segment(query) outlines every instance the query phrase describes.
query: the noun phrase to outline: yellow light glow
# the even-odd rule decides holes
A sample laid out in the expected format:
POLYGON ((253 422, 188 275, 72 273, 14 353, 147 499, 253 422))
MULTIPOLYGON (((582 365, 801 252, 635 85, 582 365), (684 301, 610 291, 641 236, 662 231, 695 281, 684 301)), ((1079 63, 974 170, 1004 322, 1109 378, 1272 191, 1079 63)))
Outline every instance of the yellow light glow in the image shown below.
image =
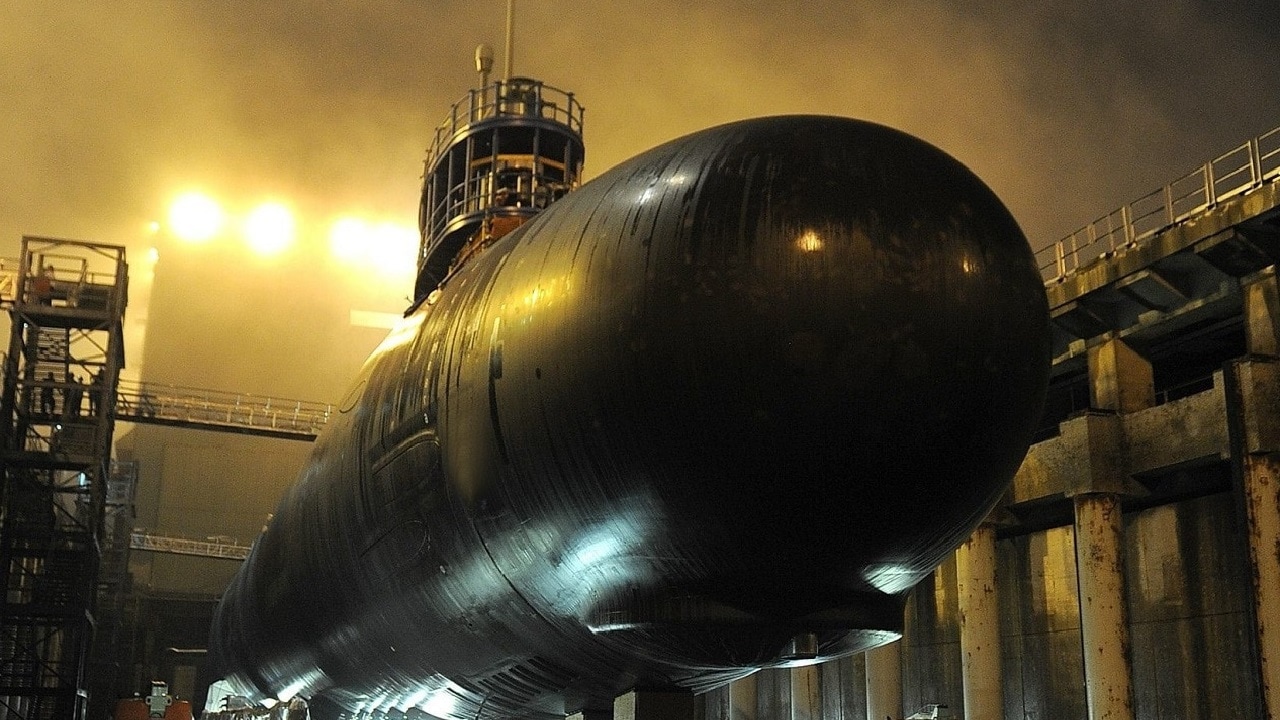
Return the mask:
POLYGON ((822 250, 824 245, 822 239, 813 230, 808 230, 801 235, 796 242, 799 249, 804 252, 816 252, 822 250))
POLYGON ((418 235, 414 228, 389 222, 374 224, 355 217, 345 217, 336 221, 331 227, 329 234, 330 249, 336 259, 343 264, 367 267, 385 276, 398 277, 411 276, 416 270, 416 258, 418 235))
POLYGON ((272 255, 280 253, 293 243, 295 232, 295 223, 291 211, 281 203, 270 202, 258 206, 245 218, 244 231, 246 240, 252 249, 264 255, 272 255))
POLYGON ((389 223, 385 223, 376 227, 371 234, 371 241, 368 249, 371 264, 382 273, 390 275, 413 274, 416 269, 415 258, 418 235, 413 229, 389 223))
POLYGON ((334 223, 330 230, 329 236, 330 248, 336 258, 345 263, 355 262, 360 259, 369 232, 367 224, 363 221, 356 218, 341 218, 334 223))
POLYGON ((212 238, 220 230, 224 220, 223 209, 211 198, 199 192, 189 192, 178 196, 170 206, 168 218, 170 228, 176 237, 189 242, 203 242, 212 238))

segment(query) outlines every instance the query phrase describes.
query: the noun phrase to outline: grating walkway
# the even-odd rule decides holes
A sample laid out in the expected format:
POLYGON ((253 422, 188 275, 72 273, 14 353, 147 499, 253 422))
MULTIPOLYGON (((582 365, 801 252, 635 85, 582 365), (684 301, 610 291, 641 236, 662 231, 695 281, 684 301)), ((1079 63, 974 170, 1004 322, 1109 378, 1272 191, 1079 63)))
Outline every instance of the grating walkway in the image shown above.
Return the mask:
POLYGON ((122 381, 118 385, 114 417, 119 421, 145 423, 307 441, 314 440, 334 410, 331 404, 148 383, 122 381))
POLYGON ((242 561, 247 557, 251 547, 238 543, 235 539, 215 537, 201 540, 153 533, 135 528, 130 535, 130 549, 135 550, 242 561))

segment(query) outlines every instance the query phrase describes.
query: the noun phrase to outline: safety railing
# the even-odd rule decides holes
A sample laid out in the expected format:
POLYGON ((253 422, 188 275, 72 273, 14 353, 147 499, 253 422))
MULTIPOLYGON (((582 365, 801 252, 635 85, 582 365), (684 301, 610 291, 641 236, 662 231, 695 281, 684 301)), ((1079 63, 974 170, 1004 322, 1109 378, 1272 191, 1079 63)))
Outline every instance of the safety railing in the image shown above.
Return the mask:
POLYGON ((491 172, 462 182, 454 186, 434 208, 430 215, 430 226, 425 229, 428 238, 439 238, 450 223, 464 216, 478 215, 492 209, 510 208, 514 212, 526 211, 531 213, 545 208, 569 192, 571 186, 562 179, 547 175, 524 172, 515 177, 513 187, 501 188, 496 180, 498 172, 491 172))
POLYGON ((16 299, 21 260, 17 258, 0 258, 0 302, 11 302, 16 299))
POLYGON ((474 123, 500 116, 522 116, 552 121, 567 126, 577 134, 581 134, 584 110, 573 94, 535 80, 512 79, 503 80, 472 90, 452 106, 449 116, 436 128, 433 140, 427 154, 430 166, 460 130, 474 123))
POLYGON ((215 536, 202 540, 154 533, 135 527, 130 536, 130 548, 135 550, 233 560, 244 560, 251 550, 251 546, 243 545, 233 538, 215 536))
POLYGON ((1280 176, 1280 126, 1217 157, 1188 174, 1103 216, 1035 254, 1042 275, 1046 281, 1060 280, 1100 257, 1112 255, 1134 246, 1169 228, 1210 209, 1223 201, 1250 191, 1280 176))
POLYGON ((162 421, 219 428, 253 430, 314 437, 324 427, 334 410, 332 404, 141 382, 123 381, 118 384, 115 411, 116 419, 138 421, 162 421))

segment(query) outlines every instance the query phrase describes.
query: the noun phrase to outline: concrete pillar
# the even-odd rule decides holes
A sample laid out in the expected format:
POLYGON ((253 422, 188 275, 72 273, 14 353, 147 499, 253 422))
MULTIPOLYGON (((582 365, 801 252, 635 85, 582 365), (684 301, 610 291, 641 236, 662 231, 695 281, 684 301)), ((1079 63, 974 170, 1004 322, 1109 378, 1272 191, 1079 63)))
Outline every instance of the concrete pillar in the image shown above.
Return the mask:
POLYGON ((1246 513, 1248 518, 1250 556, 1254 582, 1254 600, 1262 695, 1268 719, 1280 718, 1280 454, 1245 455, 1242 463, 1246 513))
POLYGON ((956 552, 964 710, 965 720, 1003 720, 1002 672, 998 597, 996 587, 996 554, 994 525, 984 522, 956 552))
POLYGON ((1224 369, 1228 422, 1232 434, 1231 449, 1248 536, 1248 552, 1252 573, 1255 629, 1260 689, 1266 718, 1273 720, 1280 718, 1280 410, 1280 361, 1256 360, 1231 362, 1224 369))
POLYGON ((1090 383, 1090 404, 1092 408, 1128 413, 1155 405, 1154 379, 1150 363, 1125 343, 1112 334, 1108 334, 1098 343, 1088 348, 1087 358, 1090 383))
POLYGON ((1075 521, 1075 542, 1087 703, 1090 720, 1133 720, 1130 655, 1122 558, 1123 520, 1119 496, 1112 493, 1084 493, 1074 497, 1075 521))
POLYGON ((790 669, 791 698, 791 720, 823 720, 821 672, 818 663, 790 669))
POLYGON ((694 720, 696 712, 695 697, 692 693, 673 691, 647 691, 637 690, 616 698, 614 703, 613 720, 694 720))
POLYGON ((1247 350, 1250 354, 1275 357, 1280 356, 1280 286, 1277 282, 1276 267, 1272 266, 1246 279, 1242 287, 1244 312, 1246 327, 1247 350))
POLYGON ((578 713, 567 716, 567 720, 613 720, 613 712, 612 708, 585 708, 578 713))
POLYGON ((884 720, 884 718, 900 718, 904 715, 903 708, 903 695, 901 641, 896 641, 865 652, 866 669, 867 720, 884 720))
POLYGON ((755 673, 730 684, 730 720, 757 720, 758 715, 757 684, 759 673, 755 673))

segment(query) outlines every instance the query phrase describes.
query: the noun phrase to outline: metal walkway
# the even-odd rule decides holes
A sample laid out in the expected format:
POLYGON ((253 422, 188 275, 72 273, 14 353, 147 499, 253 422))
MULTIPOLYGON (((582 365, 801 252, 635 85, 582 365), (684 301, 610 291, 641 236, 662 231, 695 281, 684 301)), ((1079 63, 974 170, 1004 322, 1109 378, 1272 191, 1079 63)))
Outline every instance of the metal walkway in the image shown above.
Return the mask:
POLYGON ((240 561, 247 557, 251 547, 240 543, 233 538, 213 537, 202 540, 152 533, 142 529, 133 529, 130 539, 130 549, 135 550, 240 561))
POLYGON ((332 404, 148 383, 122 381, 118 384, 115 420, 306 441, 314 440, 335 409, 332 404))

